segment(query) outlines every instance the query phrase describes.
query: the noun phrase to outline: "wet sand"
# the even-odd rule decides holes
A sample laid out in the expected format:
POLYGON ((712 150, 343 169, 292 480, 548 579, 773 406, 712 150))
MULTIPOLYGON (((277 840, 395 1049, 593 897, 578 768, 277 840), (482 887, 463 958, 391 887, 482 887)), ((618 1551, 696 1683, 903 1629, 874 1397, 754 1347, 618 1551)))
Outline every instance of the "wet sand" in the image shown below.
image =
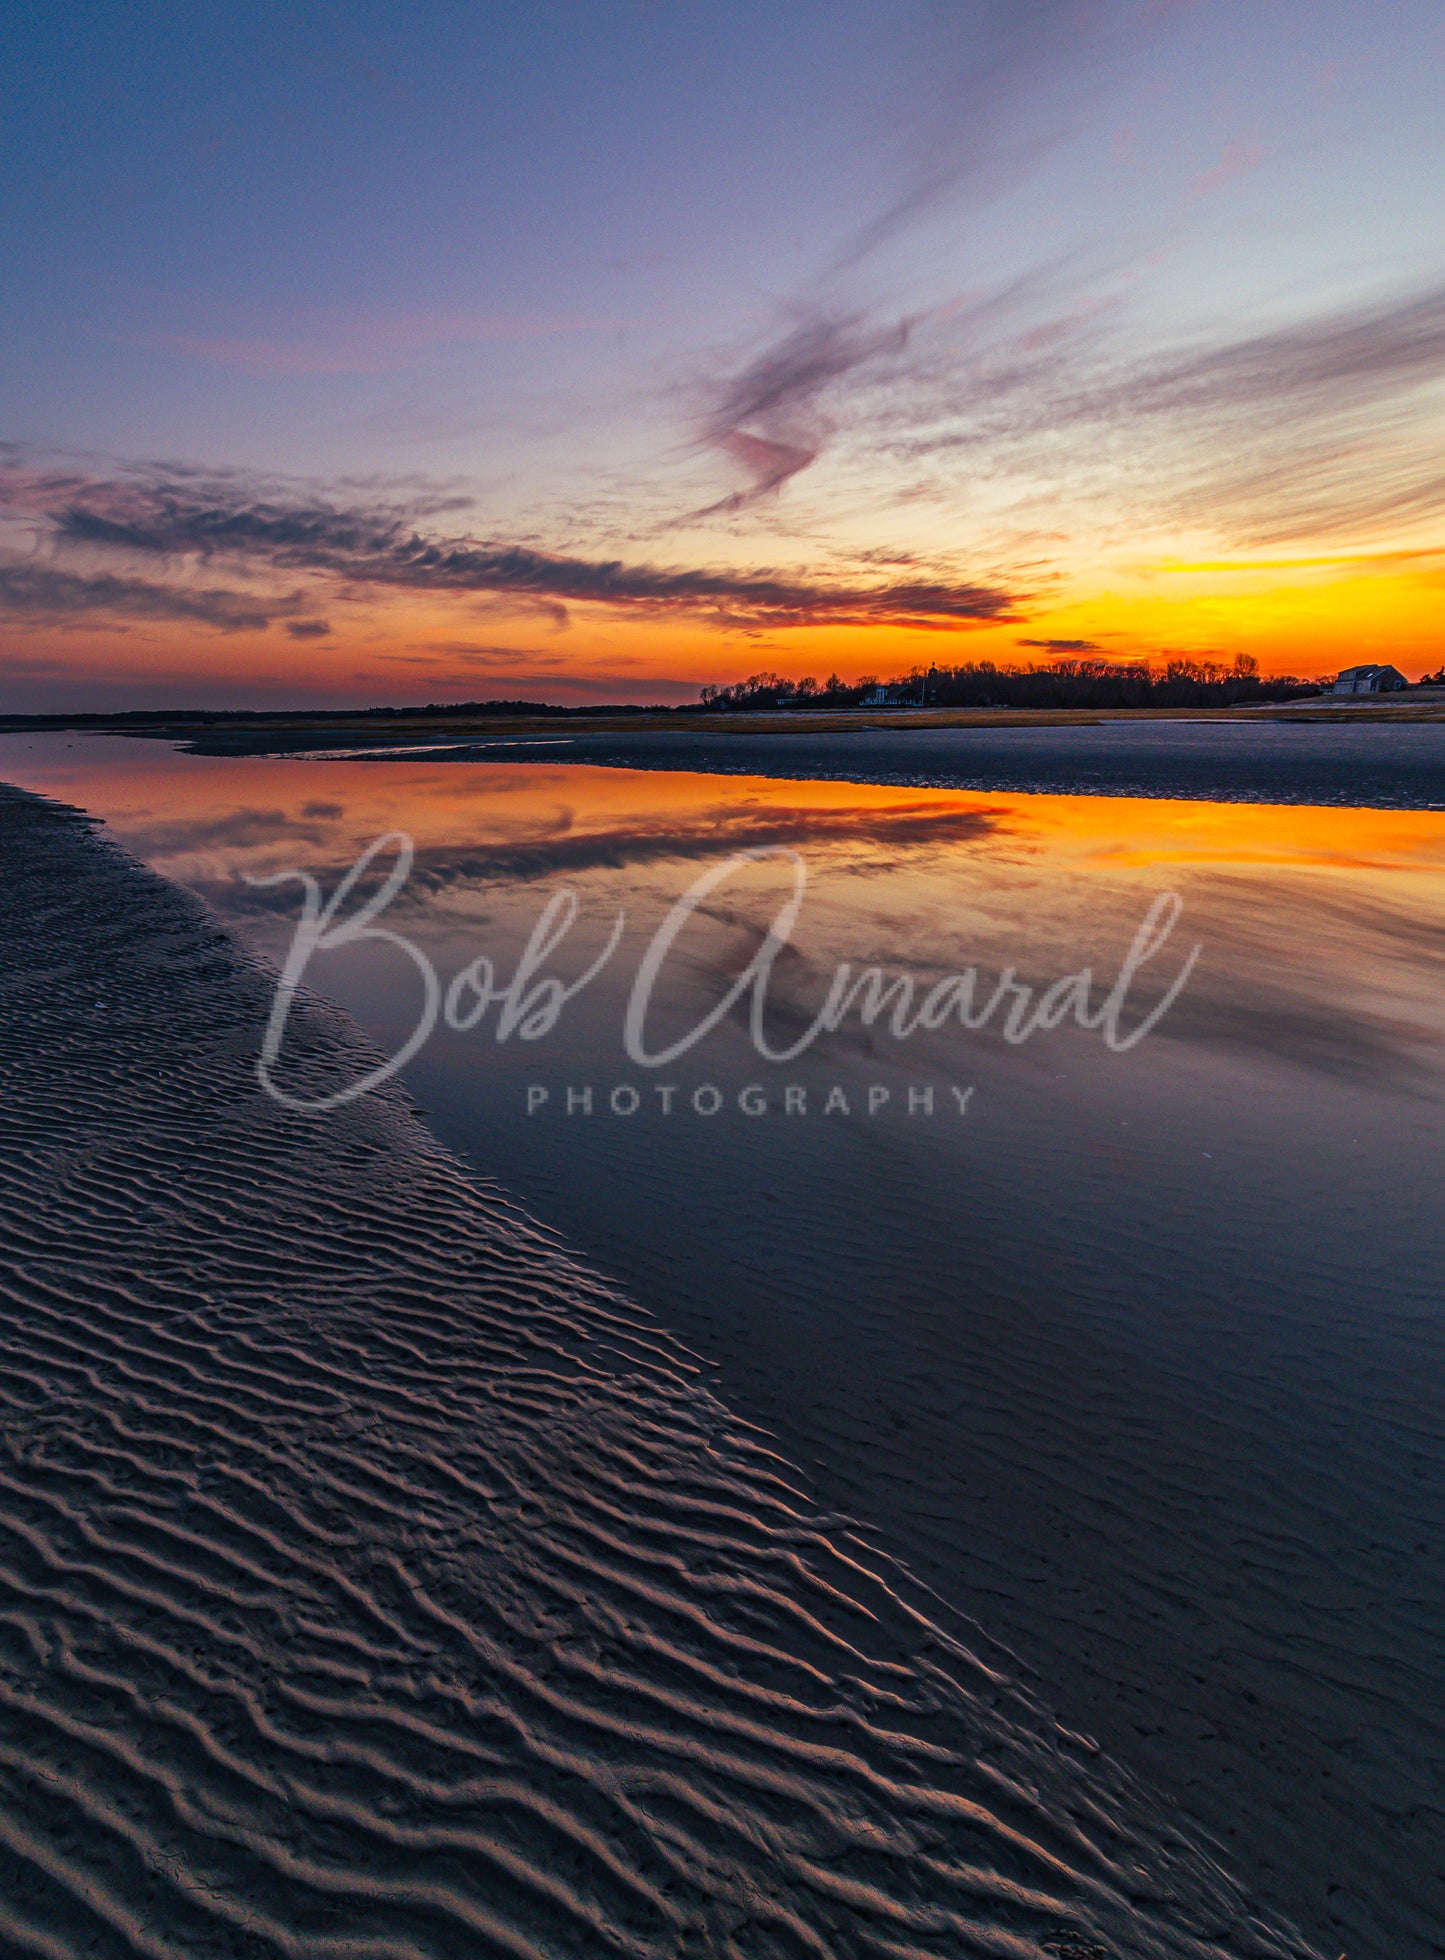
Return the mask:
POLYGON ((990 791, 1388 808, 1445 808, 1445 724, 1393 725, 1168 720, 1063 726, 918 728, 757 732, 642 730, 623 732, 512 736, 436 747, 432 754, 461 761, 564 761, 621 767, 990 791))
MULTIPOLYGON (((869 1519, 890 1553, 985 1628, 971 1640, 1178 1806, 1263 1902, 1308 1929, 1329 1960, 1415 1960, 1441 1952, 1445 1902, 1438 1827, 1445 1747, 1445 1532, 1442 1528, 1445 1229, 1437 1197, 1445 1028, 1438 990, 1445 831, 1435 813, 918 793, 582 768, 218 761, 115 740, 13 752, 6 769, 106 814, 127 846, 193 889, 268 957, 283 957, 296 898, 239 885, 239 874, 310 862, 329 887, 365 842, 398 823, 417 832, 418 887, 398 922, 450 973, 484 945, 510 965, 552 878, 574 880, 597 930, 620 902, 646 920, 719 853, 780 839, 807 851, 812 874, 799 958, 775 988, 779 1013, 805 1012, 832 957, 868 954, 907 969, 1027 956, 1042 979, 1085 957, 1109 967, 1161 879, 1178 886, 1206 956, 1161 1033, 1129 1057, 1094 1056, 1083 1037, 1028 1045, 833 1043, 802 1069, 807 1082, 891 1082, 896 1103, 879 1123, 785 1122, 569 1123, 561 1086, 616 1077, 621 1001, 590 992, 539 1051, 440 1034, 407 1071, 432 1128, 710 1359, 707 1379, 725 1406, 763 1428, 827 1510, 869 1519), (900 1112, 908 1085, 962 1071, 979 1082, 967 1123, 916 1130, 900 1112), (555 1096, 536 1122, 525 1115, 527 1086, 540 1072, 555 1096)), ((415 1011, 415 974, 364 948, 315 975, 375 1038, 395 1047, 415 1011)), ((688 1025, 748 951, 751 906, 740 893, 731 928, 695 948, 668 989, 688 1025)), ((758 1075, 757 1057, 724 1026, 695 1061, 730 1089, 758 1075)))
MULTIPOLYGON (((970 1645, 970 1629, 842 1518, 821 1514, 785 1461, 709 1392, 689 1351, 436 1143, 398 1093, 383 1092, 321 1121, 260 1096, 252 1069, 271 982, 188 896, 127 860, 69 812, 0 794, 0 1196, 0 1702, 0 1938, 14 1952, 408 1960, 421 1955, 993 1955, 1020 1960, 1309 1956, 1178 1831, 1177 1817, 970 1645)), ((313 1093, 372 1059, 342 1014, 316 1001, 302 1015, 291 1080, 313 1093)))

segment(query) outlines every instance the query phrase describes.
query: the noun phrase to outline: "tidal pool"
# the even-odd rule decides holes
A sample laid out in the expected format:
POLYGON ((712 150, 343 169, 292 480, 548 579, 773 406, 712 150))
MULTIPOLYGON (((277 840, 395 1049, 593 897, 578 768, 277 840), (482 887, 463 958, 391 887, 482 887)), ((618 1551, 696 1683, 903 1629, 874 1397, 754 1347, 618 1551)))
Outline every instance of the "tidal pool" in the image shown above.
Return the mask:
MULTIPOLYGON (((1358 1956, 1428 1952, 1445 1909, 1430 1842, 1445 1760, 1442 1510, 1442 1081, 1445 813, 1423 810, 1035 795, 644 771, 522 760, 204 758, 151 743, 66 737, 0 737, 0 777, 91 809, 130 852, 191 889, 278 970, 295 943, 306 872, 324 898, 379 837, 410 839, 410 872, 363 938, 313 955, 299 978, 344 1006, 388 1057, 418 1034, 435 975, 436 1025, 403 1070, 434 1131, 698 1350, 721 1397, 979 1626, 979 1650, 1031 1672, 1058 1715, 1179 1800, 1278 1907, 1358 1956)), ((379 896, 397 844, 380 852, 333 925, 379 896)), ((286 1089, 284 1028, 273 1076, 286 1089)))

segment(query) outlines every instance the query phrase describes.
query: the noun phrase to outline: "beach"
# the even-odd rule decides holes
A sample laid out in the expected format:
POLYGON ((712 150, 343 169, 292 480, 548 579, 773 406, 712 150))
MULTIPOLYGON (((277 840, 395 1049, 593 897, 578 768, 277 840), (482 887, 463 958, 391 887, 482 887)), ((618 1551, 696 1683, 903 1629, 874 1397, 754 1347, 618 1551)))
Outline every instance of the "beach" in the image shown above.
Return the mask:
POLYGON ((199 754, 310 752, 382 757, 396 752, 460 761, 553 761, 627 768, 1005 792, 1383 808, 1445 808, 1445 729, 1435 720, 1403 725, 1380 716, 1340 722, 1325 707, 1310 717, 1034 717, 1034 723, 990 726, 975 715, 972 725, 831 728, 827 717, 776 716, 771 727, 740 717, 740 725, 685 726, 514 731, 495 723, 493 732, 457 736, 440 718, 399 738, 368 731, 366 746, 317 745, 316 734, 250 735, 242 728, 213 727, 189 739, 199 754))
MULTIPOLYGON (((115 743, 51 754, 50 779, 108 805, 112 833, 203 895, 208 908, 92 841, 85 848, 211 945, 207 988, 245 983, 221 1067, 261 1212, 276 1216, 272 1154, 349 1140, 384 1120, 386 1178, 413 1150, 481 1194, 487 1236, 503 1216, 536 1249, 628 1309, 691 1387, 784 1476, 788 1502, 834 1521, 904 1602, 899 1665, 910 1665, 919 1612, 1008 1688, 1022 1728, 1086 1736, 1087 1761, 1122 1764, 1129 1795, 1246 1891, 1250 1904, 1212 1928, 1221 1949, 1427 1956, 1441 1924, 1430 1823, 1442 1732, 1432 1657, 1438 1595, 1438 1234, 1431 1195, 1433 952, 1404 895, 1433 893, 1439 824, 1432 812, 1324 813, 1024 797, 1011 803, 817 782, 785 809, 718 779, 599 770, 194 760, 115 743), (725 1024, 680 1072, 670 1112, 605 1034, 617 1004, 604 990, 537 1048, 516 1052, 443 1033, 386 1088, 324 1116, 284 1115, 249 1074, 294 904, 236 881, 301 854, 323 865, 404 810, 418 823, 419 897, 394 917, 447 973, 485 921, 494 951, 519 944, 552 876, 581 879, 588 932, 612 893, 672 892, 729 848, 786 832, 816 866, 807 959, 779 970, 772 1007, 791 1023, 830 947, 935 945, 934 909, 963 878, 984 961, 1002 963, 1026 917, 1040 986, 1093 938, 1119 955, 1155 876, 1117 867, 1115 834, 1145 863, 1150 826, 1210 952, 1159 1039, 1112 1060, 1086 1035, 954 1054, 939 1039, 896 1057, 846 1031, 766 1082, 765 1116, 740 1096, 759 1071, 725 1024), (1393 1164, 1388 1239, 1380 1240, 1372 1179, 1359 1165, 1393 1164), (809 1100, 788 1114, 782 1075, 809 1100), (1392 897, 1365 905, 1370 874, 1392 897), (857 872, 896 864, 886 886, 857 872)), ((308 976, 356 1019, 317 1006, 286 1064, 354 1080, 366 1040, 398 1045, 411 998, 386 964, 340 954, 308 976)), ((305 1180, 333 1223, 300 1233, 313 1268, 347 1256, 408 1269, 415 1233, 340 1222, 358 1201, 307 1158, 305 1180)), ((742 890, 713 950, 700 943, 658 1000, 665 1019, 708 999, 748 946, 742 890)), ((241 1212, 225 1239, 275 1258, 293 1235, 241 1212)), ((1109 1955, 1155 1951, 1127 1916, 1098 1938, 1109 1955)))
MULTIPOLYGON (((1265 1917, 1130 1779, 968 1647, 968 1629, 844 1521, 819 1512, 765 1438, 711 1396, 690 1353, 436 1144, 394 1091, 323 1127, 259 1097, 250 1071, 267 981, 189 899, 126 860, 68 811, 9 793, 4 799, 5 1445, 3 1935, 14 1951, 359 1954, 515 1952, 1304 1955, 1315 1950, 1265 1917)), ((316 1003, 299 1031, 298 1078, 316 1087, 359 1059, 345 1019, 316 1003)))
POLYGON ((1445 389, 1440 0, 1387 7, 993 0, 527 7, 123 8, 61 2, 0 21, 7 280, 0 431, 0 1960, 1445 1960, 1445 389))

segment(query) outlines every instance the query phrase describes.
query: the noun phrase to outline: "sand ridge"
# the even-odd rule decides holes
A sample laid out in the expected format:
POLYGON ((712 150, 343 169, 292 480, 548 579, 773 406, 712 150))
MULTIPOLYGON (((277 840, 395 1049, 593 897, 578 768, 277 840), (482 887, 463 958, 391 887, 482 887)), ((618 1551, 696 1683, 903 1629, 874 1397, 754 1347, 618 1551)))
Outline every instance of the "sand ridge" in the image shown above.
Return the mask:
MULTIPOLYGON (((251 1067, 270 984, 191 900, 96 838, 74 813, 12 792, 0 800, 3 1027, 0 1048, 0 1939, 13 1952, 398 1959, 437 1954, 787 1955, 1305 1956, 1139 1788, 966 1645, 967 1631, 839 1519, 817 1514, 782 1463, 706 1391, 687 1352, 436 1144, 396 1092, 319 1119, 286 1112, 258 1093, 251 1067)), ((359 1057, 342 1016, 313 1002, 303 1020, 300 1067, 318 1084, 359 1057)))

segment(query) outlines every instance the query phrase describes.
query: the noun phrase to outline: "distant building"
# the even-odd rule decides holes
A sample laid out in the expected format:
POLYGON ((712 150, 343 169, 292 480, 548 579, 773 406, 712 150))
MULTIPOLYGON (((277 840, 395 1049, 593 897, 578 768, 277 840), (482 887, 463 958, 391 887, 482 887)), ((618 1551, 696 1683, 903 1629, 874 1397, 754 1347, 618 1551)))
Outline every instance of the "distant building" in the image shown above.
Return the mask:
POLYGON ((1334 694, 1367 694, 1393 692, 1405 689, 1409 684, 1405 676, 1391 665, 1364 664, 1342 670, 1330 691, 1334 694))

